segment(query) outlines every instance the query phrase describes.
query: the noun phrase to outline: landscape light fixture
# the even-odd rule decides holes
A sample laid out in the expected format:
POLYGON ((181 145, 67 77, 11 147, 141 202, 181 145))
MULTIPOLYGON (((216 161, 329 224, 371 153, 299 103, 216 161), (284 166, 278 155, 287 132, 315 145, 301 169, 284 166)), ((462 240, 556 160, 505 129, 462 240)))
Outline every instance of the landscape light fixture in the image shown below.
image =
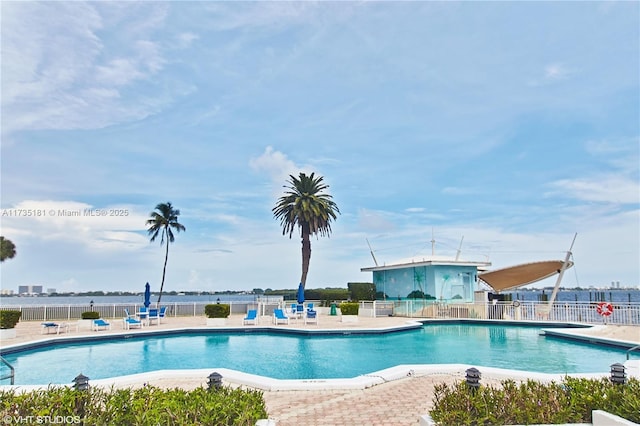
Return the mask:
POLYGON ((82 373, 77 376, 73 379, 75 389, 81 391, 85 391, 89 389, 89 377, 85 376, 82 373))
POLYGON ((480 386, 480 382, 481 374, 479 370, 473 367, 468 369, 467 369, 465 373, 466 385, 474 391, 477 390, 480 386))
POLYGON ((208 389, 211 390, 216 390, 221 388, 222 384, 222 375, 216 372, 212 372, 208 377, 208 389))
POLYGON ((615 384, 620 384, 624 385, 626 382, 626 377, 625 366, 620 363, 615 363, 610 366, 611 369, 610 372, 611 373, 610 378, 611 382, 615 384))

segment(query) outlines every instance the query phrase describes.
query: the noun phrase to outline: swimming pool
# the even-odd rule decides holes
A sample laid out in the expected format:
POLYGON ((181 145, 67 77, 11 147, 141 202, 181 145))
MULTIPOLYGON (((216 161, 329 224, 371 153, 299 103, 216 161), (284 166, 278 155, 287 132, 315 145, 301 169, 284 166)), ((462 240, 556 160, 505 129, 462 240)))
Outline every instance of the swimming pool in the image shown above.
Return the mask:
POLYGON ((575 373, 608 372, 611 364, 625 361, 625 349, 540 336, 540 327, 466 324, 427 325, 422 328, 394 333, 357 335, 321 335, 317 336, 260 332, 205 332, 148 336, 129 334, 130 338, 115 338, 111 340, 53 345, 38 349, 3 355, 16 369, 15 384, 56 384, 69 383, 80 373, 96 379, 167 369, 227 368, 279 379, 312 379, 349 378, 402 364, 467 364, 546 373, 575 373))

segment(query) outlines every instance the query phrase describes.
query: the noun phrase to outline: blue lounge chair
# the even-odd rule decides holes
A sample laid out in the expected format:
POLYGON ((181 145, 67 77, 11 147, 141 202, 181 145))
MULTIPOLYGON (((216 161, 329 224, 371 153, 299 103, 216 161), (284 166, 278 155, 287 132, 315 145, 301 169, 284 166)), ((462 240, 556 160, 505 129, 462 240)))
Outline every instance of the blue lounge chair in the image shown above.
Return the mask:
POLYGON ((102 319, 97 319, 93 321, 93 330, 98 331, 101 329, 111 329, 111 324, 107 322, 102 319))
POLYGON ((243 320, 243 325, 252 323, 257 326, 258 317, 257 319, 257 310, 253 309, 252 309, 248 311, 247 315, 243 320))
POLYGON ((128 329, 137 327, 138 328, 142 328, 144 323, 140 320, 134 318, 126 317, 123 320, 123 327, 124 329, 128 329))
POLYGON ((318 318, 317 311, 316 311, 312 309, 308 309, 305 316, 305 324, 309 323, 313 323, 318 324, 318 318))
POLYGON ((129 310, 128 308, 124 308, 124 310, 126 318, 135 318, 135 315, 130 314, 129 310))
POLYGON ((276 325, 283 321, 285 324, 289 324, 289 317, 287 317, 284 313, 282 309, 274 309, 274 322, 276 325))
POLYGON ((149 326, 150 325, 152 321, 158 321, 158 325, 160 322, 159 310, 157 309, 151 309, 149 310, 148 321, 147 320, 149 326))
POLYGON ((302 318, 304 315, 304 305, 302 304, 297 304, 296 307, 296 315, 298 318, 302 318))
POLYGON ((50 331, 54 331, 56 334, 60 334, 61 331, 69 332, 69 325, 65 323, 60 323, 60 324, 53 322, 44 322, 40 324, 43 326, 42 333, 44 334, 45 330, 48 335, 50 331))
POLYGON ((159 315, 159 323, 162 323, 162 319, 165 318, 166 312, 167 307, 165 306, 164 306, 160 308, 159 315))

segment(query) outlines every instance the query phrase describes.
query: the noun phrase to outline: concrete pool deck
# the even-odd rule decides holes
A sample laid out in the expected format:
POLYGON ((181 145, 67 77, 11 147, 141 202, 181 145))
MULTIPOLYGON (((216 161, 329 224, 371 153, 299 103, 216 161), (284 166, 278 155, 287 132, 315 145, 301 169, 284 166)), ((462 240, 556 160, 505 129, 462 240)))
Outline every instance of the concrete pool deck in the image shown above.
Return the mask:
MULTIPOLYGON (((225 369, 215 369, 222 374, 225 385, 259 388, 263 390, 269 416, 278 426, 307 424, 312 425, 402 425, 417 424, 420 416, 426 414, 433 406, 432 399, 435 385, 441 383, 453 384, 464 379, 466 365, 432 365, 400 366, 352 379, 289 381, 276 380, 225 369)), ((0 342, 3 347, 40 342, 53 338, 62 340, 122 333, 139 333, 200 328, 221 328, 207 327, 205 317, 168 317, 162 324, 131 330, 123 330, 121 321, 111 320, 111 330, 95 331, 77 330, 72 322, 69 331, 58 334, 42 334, 43 328, 40 322, 20 322, 16 327, 17 338, 0 342)), ((385 317, 373 318, 359 317, 357 323, 342 323, 340 317, 321 316, 318 324, 306 324, 301 320, 285 325, 272 325, 270 317, 262 317, 257 327, 271 327, 309 332, 334 331, 340 330, 357 332, 370 329, 387 330, 414 326, 420 318, 385 317)), ((206 378, 214 369, 201 370, 173 370, 140 374, 113 379, 91 380, 91 384, 100 386, 137 387, 146 384, 166 388, 192 389, 206 384, 206 378)), ((603 343, 621 342, 640 345, 640 326, 616 326, 608 325, 585 328, 553 328, 554 332, 574 338, 603 343)), ((561 376, 505 370, 476 366, 482 373, 481 384, 496 385, 506 378, 519 379, 558 380, 561 376)), ((244 315, 232 315, 224 328, 256 328, 256 325, 242 325, 244 315)), ((629 370, 629 375, 640 376, 640 372, 629 370)), ((507 324, 502 321, 494 321, 498 324, 507 324)))

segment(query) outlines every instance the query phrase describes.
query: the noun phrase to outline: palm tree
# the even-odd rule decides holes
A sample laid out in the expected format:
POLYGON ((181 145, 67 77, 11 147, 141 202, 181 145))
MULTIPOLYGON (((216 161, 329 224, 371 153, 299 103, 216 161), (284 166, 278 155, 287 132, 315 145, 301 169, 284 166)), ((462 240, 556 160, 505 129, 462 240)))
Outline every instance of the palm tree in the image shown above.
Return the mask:
POLYGON ((283 235, 289 234, 290 239, 297 225, 300 230, 302 241, 302 274, 300 282, 304 289, 308 272, 311 253, 310 235, 330 236, 331 230, 331 221, 336 219, 340 212, 331 195, 322 192, 330 187, 323 183, 323 176, 315 177, 314 172, 309 176, 301 172, 298 179, 292 175, 284 187, 288 189, 283 196, 279 198, 276 205, 272 210, 275 218, 280 220, 283 230, 283 235))
POLYGON ((16 250, 15 246, 12 241, 0 235, 0 261, 4 262, 7 259, 12 259, 16 254, 16 250))
POLYGON ((184 226, 178 222, 178 217, 180 213, 179 209, 174 209, 170 201, 166 203, 161 203, 156 206, 154 211, 150 213, 150 217, 145 224, 148 226, 148 233, 151 237, 150 241, 154 242, 158 235, 162 236, 159 244, 163 245, 166 239, 166 251, 161 284, 159 297, 157 303, 160 305, 163 289, 165 279, 166 269, 168 258, 169 243, 173 243, 175 239, 172 229, 178 232, 187 230, 184 226))

